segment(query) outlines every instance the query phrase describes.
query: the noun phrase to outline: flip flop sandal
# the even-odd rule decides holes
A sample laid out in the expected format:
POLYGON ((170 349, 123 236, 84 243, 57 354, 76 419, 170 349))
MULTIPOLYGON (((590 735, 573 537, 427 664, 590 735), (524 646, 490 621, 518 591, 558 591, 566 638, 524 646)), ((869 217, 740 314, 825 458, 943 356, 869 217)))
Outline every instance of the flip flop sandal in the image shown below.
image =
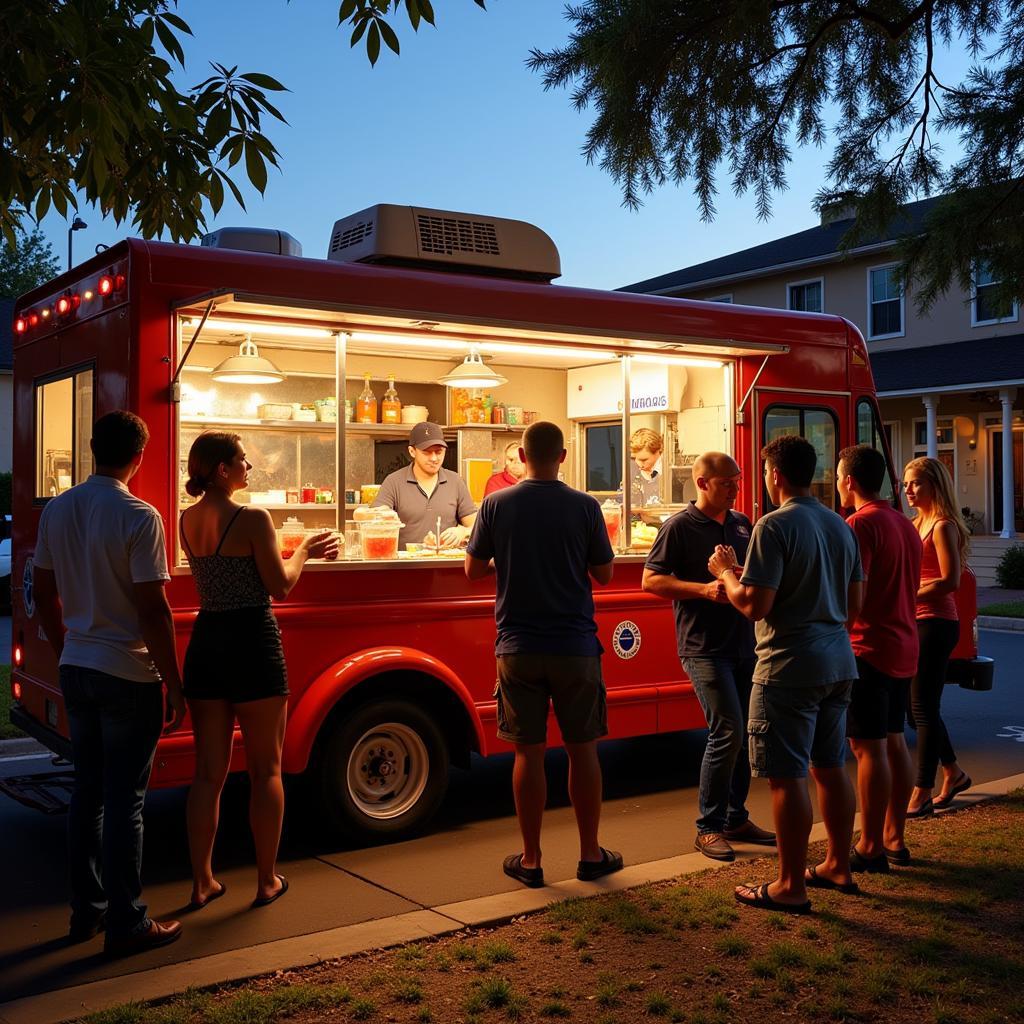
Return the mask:
POLYGON ((189 912, 195 912, 205 908, 208 904, 221 897, 226 894, 226 884, 220 883, 220 889, 214 892, 202 901, 191 900, 188 905, 189 912))
POLYGON ((505 874, 531 888, 539 888, 545 885, 544 877, 542 868, 527 868, 522 865, 522 854, 514 854, 505 858, 503 865, 503 870, 505 874))
POLYGON ((743 905, 755 908, 800 915, 807 914, 811 912, 811 902, 807 901, 797 904, 778 902, 768 894, 769 882, 761 885, 746 885, 738 887, 734 893, 735 900, 743 905), (740 890, 745 890, 752 895, 744 895, 740 890))
POLYGON ((805 885, 809 887, 840 892, 845 895, 861 895, 861 890, 857 882, 843 883, 838 883, 833 880, 818 874, 815 866, 811 866, 806 869, 805 876, 805 885))
POLYGON ((867 857, 862 854, 855 847, 850 850, 850 868, 852 872, 861 872, 871 874, 889 873, 890 869, 889 860, 885 852, 873 857, 867 857))
POLYGON ((623 869, 623 858, 621 854, 601 847, 602 860, 598 862, 586 861, 578 861, 577 879, 583 881, 592 881, 623 869))
POLYGON ((268 906, 277 900, 287 892, 289 888, 288 880, 283 875, 276 875, 281 883, 281 887, 273 895, 266 897, 258 897, 254 899, 251 905, 254 908, 268 906))
POLYGON ((961 772, 960 776, 945 798, 935 798, 933 801, 933 807, 939 809, 948 807, 956 796, 961 793, 970 788, 973 784, 971 777, 965 772, 961 772))

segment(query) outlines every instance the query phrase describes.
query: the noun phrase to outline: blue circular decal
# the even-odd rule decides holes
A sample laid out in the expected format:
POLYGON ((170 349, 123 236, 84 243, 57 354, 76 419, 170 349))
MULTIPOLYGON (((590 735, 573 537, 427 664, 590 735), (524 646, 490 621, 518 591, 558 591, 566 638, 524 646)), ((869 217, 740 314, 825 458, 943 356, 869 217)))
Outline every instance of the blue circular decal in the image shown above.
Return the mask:
POLYGON ((633 658, 639 652, 641 644, 641 634, 638 626, 633 621, 625 620, 617 625, 613 633, 612 642, 614 652, 620 658, 626 660, 633 658))
POLYGON ((33 559, 30 557, 26 559, 24 568, 22 581, 23 585, 22 598, 24 608, 26 616, 30 618, 34 616, 35 609, 33 571, 33 559))

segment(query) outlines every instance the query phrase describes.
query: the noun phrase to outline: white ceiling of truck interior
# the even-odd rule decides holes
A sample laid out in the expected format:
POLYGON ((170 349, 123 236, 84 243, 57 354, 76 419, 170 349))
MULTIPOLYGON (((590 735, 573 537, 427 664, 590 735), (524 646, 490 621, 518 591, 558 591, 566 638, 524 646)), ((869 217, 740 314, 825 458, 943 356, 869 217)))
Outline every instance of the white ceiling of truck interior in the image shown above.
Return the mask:
POLYGON ((507 323, 427 320, 410 318, 409 311, 394 315, 378 310, 338 310, 283 306, 277 301, 232 294, 194 299, 180 305, 177 311, 193 321, 183 326, 183 340, 186 344, 210 300, 215 304, 198 340, 236 346, 244 335, 237 325, 241 320, 251 325, 248 331, 261 348, 334 349, 334 338, 289 337, 260 331, 260 326, 316 328, 365 335, 349 342, 348 351, 376 354, 387 348, 397 357, 450 360, 465 355, 470 342, 478 345, 482 354, 493 364, 565 368, 601 362, 627 352, 713 359, 784 352, 789 348, 782 344, 761 344, 731 340, 646 335, 630 337, 595 332, 573 332, 507 323), (488 341, 502 346, 517 342, 532 346, 556 346, 562 351, 542 352, 535 347, 521 353, 490 349, 488 341), (368 339, 375 333, 394 339, 397 334, 412 340, 404 352, 399 345, 375 343, 368 339), (218 327, 218 319, 232 322, 230 328, 218 327))

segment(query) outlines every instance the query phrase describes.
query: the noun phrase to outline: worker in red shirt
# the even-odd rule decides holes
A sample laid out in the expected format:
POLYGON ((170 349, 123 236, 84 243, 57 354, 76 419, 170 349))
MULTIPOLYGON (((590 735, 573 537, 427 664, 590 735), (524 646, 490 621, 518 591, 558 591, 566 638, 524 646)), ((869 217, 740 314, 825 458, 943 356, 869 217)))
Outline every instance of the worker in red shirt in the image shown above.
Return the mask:
POLYGON ((484 497, 514 485, 522 479, 525 473, 525 466, 520 455, 520 441, 512 441, 507 444, 504 451, 505 465, 501 471, 492 475, 485 486, 484 497))

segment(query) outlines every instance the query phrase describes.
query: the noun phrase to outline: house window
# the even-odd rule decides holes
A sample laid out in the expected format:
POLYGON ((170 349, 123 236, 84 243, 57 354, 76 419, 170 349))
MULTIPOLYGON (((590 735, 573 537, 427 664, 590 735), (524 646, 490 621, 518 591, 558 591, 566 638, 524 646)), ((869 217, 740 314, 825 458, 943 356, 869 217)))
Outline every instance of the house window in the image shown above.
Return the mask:
POLYGON ((870 268, 868 272, 868 304, 869 340, 904 336, 904 296, 897 280, 897 265, 893 264, 884 267, 870 268))
POLYGON ((727 294, 724 294, 707 298, 701 301, 716 302, 730 304, 733 302, 733 297, 731 293, 727 294))
MULTIPOLYGON (((955 484, 957 478, 955 461, 955 433, 952 418, 937 419, 937 458, 946 465, 955 484)), ((923 419, 915 419, 913 423, 913 458, 919 458, 928 456, 927 445, 927 421, 923 419)))
POLYGON ((987 263, 981 262, 975 267, 974 284, 974 294, 972 304, 972 326, 1012 322, 1018 320, 1018 307, 1014 302, 1001 299, 997 293, 1001 281, 995 278, 987 263))
POLYGON ((36 459, 35 500, 46 500, 62 493, 83 480, 91 473, 93 464, 90 446, 93 417, 93 372, 91 368, 73 372, 59 378, 37 383, 35 387, 36 433, 35 447, 36 459))
POLYGON ((796 311, 823 312, 823 278, 795 283, 787 285, 787 303, 788 309, 796 311))

